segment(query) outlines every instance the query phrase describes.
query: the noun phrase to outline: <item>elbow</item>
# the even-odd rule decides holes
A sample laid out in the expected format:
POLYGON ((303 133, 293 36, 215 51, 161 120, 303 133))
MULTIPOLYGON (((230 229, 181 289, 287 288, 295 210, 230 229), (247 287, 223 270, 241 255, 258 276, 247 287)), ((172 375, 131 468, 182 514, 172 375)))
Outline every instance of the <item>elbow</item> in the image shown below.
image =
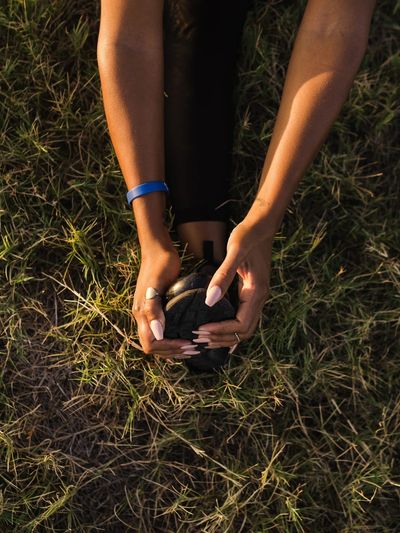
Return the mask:
POLYGON ((100 68, 104 68, 112 62, 113 58, 115 58, 117 54, 117 48, 115 44, 108 42, 103 39, 99 38, 97 44, 96 54, 98 67, 100 68))
POLYGON ((134 61, 140 58, 150 61, 153 61, 161 57, 162 51, 162 43, 146 42, 126 42, 119 39, 116 41, 99 37, 97 44, 97 62, 100 69, 108 68, 112 64, 128 61, 134 61))
POLYGON ((101 68, 107 63, 107 56, 108 54, 106 52, 107 48, 103 40, 99 38, 97 42, 96 56, 97 60, 98 67, 101 68))
POLYGON ((114 70, 116 66, 124 62, 127 57, 127 51, 120 43, 112 42, 106 40, 98 39, 96 54, 97 58, 97 62, 100 74, 104 71, 114 70))

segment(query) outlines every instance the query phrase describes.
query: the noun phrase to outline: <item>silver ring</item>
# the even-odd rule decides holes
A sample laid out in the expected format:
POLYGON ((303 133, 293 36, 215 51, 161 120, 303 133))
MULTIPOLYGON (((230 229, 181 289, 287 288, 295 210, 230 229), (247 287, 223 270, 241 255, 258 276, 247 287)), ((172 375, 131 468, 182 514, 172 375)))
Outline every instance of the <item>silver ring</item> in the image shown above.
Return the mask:
POLYGON ((145 296, 145 300, 150 300, 160 296, 160 295, 157 290, 152 287, 148 287, 146 290, 145 296))
POLYGON ((242 341, 241 340, 240 337, 238 333, 234 332, 234 334, 238 343, 242 341))

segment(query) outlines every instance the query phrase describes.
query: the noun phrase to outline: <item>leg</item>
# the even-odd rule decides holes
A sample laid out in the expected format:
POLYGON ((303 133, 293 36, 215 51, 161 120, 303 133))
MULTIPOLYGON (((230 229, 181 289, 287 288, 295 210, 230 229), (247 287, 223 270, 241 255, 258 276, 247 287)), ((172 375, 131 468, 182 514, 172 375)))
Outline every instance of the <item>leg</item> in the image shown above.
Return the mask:
POLYGON ((197 257, 203 257, 203 240, 214 242, 214 258, 220 261, 224 258, 229 211, 226 203, 231 176, 231 165, 233 133, 233 93, 236 71, 236 61, 244 22, 250 4, 248 0, 167 0, 165 26, 165 118, 166 178, 171 191, 171 200, 175 215, 175 222, 179 237, 197 257))
POLYGON ((225 256, 226 251, 227 231, 227 223, 223 221, 207 220, 203 221, 196 221, 180 223, 177 227, 178 234, 181 242, 187 245, 187 249, 189 253, 193 253, 195 257, 201 258, 203 257, 211 261, 222 262, 225 256), (213 242, 213 247, 208 256, 204 250, 204 243, 213 242))

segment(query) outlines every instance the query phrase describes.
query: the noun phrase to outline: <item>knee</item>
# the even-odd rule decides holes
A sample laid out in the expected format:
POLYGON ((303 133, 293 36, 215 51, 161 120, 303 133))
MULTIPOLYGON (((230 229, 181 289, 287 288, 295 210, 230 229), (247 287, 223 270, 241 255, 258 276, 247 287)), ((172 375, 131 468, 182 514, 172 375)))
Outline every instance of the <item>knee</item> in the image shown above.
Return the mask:
POLYGON ((210 16, 207 17, 206 11, 210 11, 210 3, 203 0, 167 0, 166 4, 167 20, 167 29, 173 36, 185 39, 192 38, 198 32, 202 22, 206 21, 210 16))

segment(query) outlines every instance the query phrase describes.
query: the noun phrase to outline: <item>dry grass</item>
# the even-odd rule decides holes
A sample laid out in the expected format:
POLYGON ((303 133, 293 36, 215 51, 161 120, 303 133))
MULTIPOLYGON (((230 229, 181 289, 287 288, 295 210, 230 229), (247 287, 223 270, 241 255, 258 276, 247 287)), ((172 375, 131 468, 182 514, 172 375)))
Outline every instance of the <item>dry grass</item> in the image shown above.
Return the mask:
MULTIPOLYGON (((299 532, 386 533, 399 531, 400 467, 400 404, 399 301, 400 265, 398 113, 399 79, 398 30, 399 2, 380 1, 374 18, 368 51, 347 102, 324 147, 296 193, 275 245, 271 298, 257 332, 221 375, 200 377, 187 374, 184 364, 168 367, 140 354, 129 314, 139 262, 134 223, 124 200, 125 187, 108 138, 95 59, 100 6, 92 1, 7 0, 0 7, 1 76, 0 289, 1 362, 0 489, 0 531, 97 532, 299 532)), ((252 199, 277 107, 294 31, 302 14, 302 2, 259 2, 248 20, 240 65, 232 220, 236 223, 252 199)))

